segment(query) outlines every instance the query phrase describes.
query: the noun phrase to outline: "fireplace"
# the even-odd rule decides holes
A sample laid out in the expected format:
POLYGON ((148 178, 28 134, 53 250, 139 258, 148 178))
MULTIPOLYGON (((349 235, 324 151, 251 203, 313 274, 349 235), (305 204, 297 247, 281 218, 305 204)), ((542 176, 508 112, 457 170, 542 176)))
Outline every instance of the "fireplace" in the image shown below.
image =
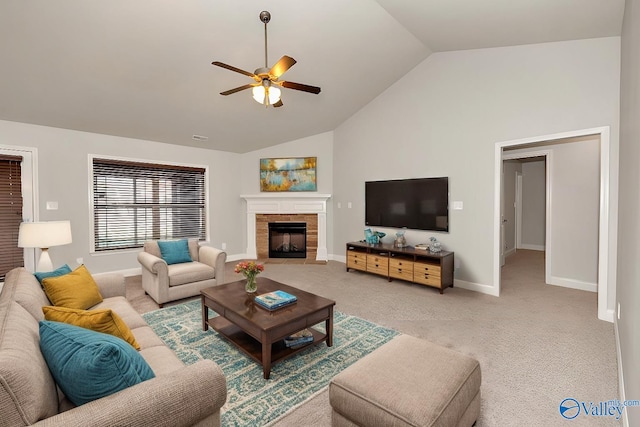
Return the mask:
POLYGON ((302 222, 270 222, 268 225, 268 242, 269 258, 306 258, 306 223, 302 222))
POLYGON ((266 193, 253 195, 242 195, 241 197, 246 200, 247 216, 246 222, 247 232, 247 247, 245 257, 252 259, 261 259, 269 257, 268 242, 268 223, 275 222, 305 222, 307 227, 306 234, 306 258, 310 260, 323 261, 328 260, 327 247, 327 239, 326 202, 332 195, 313 193, 266 193))

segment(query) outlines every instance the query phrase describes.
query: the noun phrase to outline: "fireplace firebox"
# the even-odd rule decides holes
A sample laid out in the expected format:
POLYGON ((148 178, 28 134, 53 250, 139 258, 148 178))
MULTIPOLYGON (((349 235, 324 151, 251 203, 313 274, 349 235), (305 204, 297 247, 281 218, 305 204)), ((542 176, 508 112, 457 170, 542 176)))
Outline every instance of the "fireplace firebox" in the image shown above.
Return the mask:
POLYGON ((268 225, 268 245, 270 258, 306 258, 306 223, 294 222, 270 222, 268 225))

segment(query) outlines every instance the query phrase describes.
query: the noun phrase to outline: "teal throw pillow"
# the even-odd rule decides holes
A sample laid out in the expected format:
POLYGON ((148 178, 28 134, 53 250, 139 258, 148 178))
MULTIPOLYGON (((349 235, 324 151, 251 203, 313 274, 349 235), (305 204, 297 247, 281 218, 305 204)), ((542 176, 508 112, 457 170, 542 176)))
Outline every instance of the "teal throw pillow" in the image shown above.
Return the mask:
POLYGON ((189 252, 188 242, 185 238, 180 240, 159 240, 158 243, 163 260, 169 265, 188 262, 193 262, 189 252))
POLYGON ((56 382, 64 394, 77 406, 112 394, 139 383, 155 377, 154 373, 139 353, 128 343, 120 338, 65 323, 44 320, 39 322, 40 342, 41 351, 56 382))
POLYGON ((64 265, 55 270, 48 272, 35 272, 34 274, 35 276, 41 284, 44 279, 50 277, 57 277, 73 272, 67 264, 64 264, 64 265))

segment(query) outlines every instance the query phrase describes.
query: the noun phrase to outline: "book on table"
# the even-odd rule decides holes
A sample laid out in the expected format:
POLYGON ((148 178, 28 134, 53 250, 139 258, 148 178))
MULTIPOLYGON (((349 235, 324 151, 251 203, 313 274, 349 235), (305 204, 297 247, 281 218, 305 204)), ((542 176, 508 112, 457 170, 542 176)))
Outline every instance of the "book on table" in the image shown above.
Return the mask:
POLYGON ((255 302, 266 309, 273 310, 289 305, 297 301, 297 297, 284 291, 278 290, 264 294, 255 297, 255 302))
POLYGON ((301 347, 314 341, 313 335, 311 331, 307 329, 303 329, 305 330, 300 331, 285 338, 284 341, 286 346, 295 349, 301 347))

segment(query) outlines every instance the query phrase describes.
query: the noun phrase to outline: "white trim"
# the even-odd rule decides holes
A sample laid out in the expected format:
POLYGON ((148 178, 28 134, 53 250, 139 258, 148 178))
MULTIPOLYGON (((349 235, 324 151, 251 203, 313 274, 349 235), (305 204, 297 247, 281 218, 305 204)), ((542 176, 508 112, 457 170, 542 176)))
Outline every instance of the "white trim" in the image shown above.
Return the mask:
POLYGON ((573 279, 560 277, 556 276, 549 276, 547 283, 549 285, 559 286, 564 287, 581 290, 592 292, 597 292, 597 283, 593 283, 581 281, 573 279))
MULTIPOLYGON (((598 291, 598 318, 602 320, 611 321, 607 305, 609 291, 615 291, 615 283, 609 283, 609 257, 615 255, 617 224, 616 220, 610 225, 610 211, 615 205, 615 200, 609 200, 618 192, 611 188, 612 184, 609 177, 610 171, 610 126, 601 127, 572 131, 496 143, 494 149, 494 233, 493 288, 498 296, 500 291, 500 219, 501 215, 500 202, 501 171, 503 148, 507 147, 568 138, 592 135, 598 135, 600 139, 600 197, 599 220, 598 281, 597 287, 598 291)), ((615 272, 611 272, 612 277, 615 272)))
POLYGON ((89 254, 93 256, 103 254, 108 255, 116 253, 118 251, 128 251, 128 249, 117 249, 105 251, 95 251, 95 237, 94 233, 95 227, 94 219, 93 188, 93 182, 94 178, 93 171, 93 160, 98 159, 113 160, 117 161, 141 163, 156 165, 176 166, 198 168, 204 169, 205 197, 205 213, 206 217, 205 224, 205 241, 210 241, 210 232, 211 222, 209 205, 209 166, 205 165, 192 164, 181 162, 175 162, 163 160, 157 160, 130 158, 126 157, 94 154, 88 153, 88 192, 89 214, 89 254))
POLYGON ((327 211, 326 202, 331 196, 330 194, 308 193, 264 193, 266 194, 244 195, 239 196, 246 200, 247 211, 247 243, 246 254, 249 259, 257 259, 256 234, 256 214, 317 214, 318 230, 318 243, 316 260, 320 261, 324 261, 328 260, 327 244, 327 234, 326 217, 327 211))
POLYGON ((454 279, 454 287, 456 287, 473 291, 493 296, 499 296, 498 289, 495 288, 495 286, 487 285, 471 282, 466 281, 458 279, 454 279))
MULTIPOLYGON (((625 391, 624 378, 622 358, 619 333, 617 315, 616 317, 614 312, 614 331, 616 346, 616 355, 618 368, 619 390, 620 395, 618 399, 622 402, 626 402, 626 395, 625 391)), ((622 419, 622 423, 624 427, 628 427, 629 425, 627 410, 623 410, 622 419)))
POLYGON ((516 253, 516 248, 512 248, 510 249, 504 253, 504 257, 506 258, 515 253, 516 253))
POLYGON ((541 251, 545 251, 545 246, 541 245, 527 244, 523 244, 521 243, 518 247, 518 249, 530 250, 541 251))

